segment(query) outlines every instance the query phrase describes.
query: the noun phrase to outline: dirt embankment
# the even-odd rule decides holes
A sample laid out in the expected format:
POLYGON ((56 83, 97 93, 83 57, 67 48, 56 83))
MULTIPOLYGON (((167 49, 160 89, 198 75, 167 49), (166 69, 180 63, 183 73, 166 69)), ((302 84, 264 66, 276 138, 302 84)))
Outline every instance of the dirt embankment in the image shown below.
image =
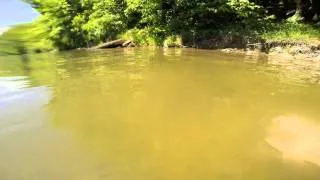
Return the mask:
POLYGON ((302 58, 315 58, 320 60, 320 41, 316 40, 311 42, 304 42, 285 40, 265 40, 261 38, 251 36, 235 35, 228 34, 224 35, 209 37, 199 37, 191 40, 186 38, 183 43, 187 46, 190 47, 208 49, 218 49, 224 51, 224 52, 248 54, 257 53, 263 53, 271 55, 298 56, 302 58))
POLYGON ((212 49, 221 50, 225 52, 232 53, 238 53, 250 55, 255 54, 263 54, 274 57, 297 58, 301 59, 305 58, 315 60, 320 60, 320 40, 317 40, 302 42, 291 40, 266 40, 262 38, 257 35, 225 34, 226 35, 199 36, 192 38, 182 38, 182 44, 174 46, 172 47, 187 47, 205 49, 212 49))
MULTIPOLYGON (((164 44, 164 47, 169 48, 183 48, 188 47, 193 48, 222 50, 222 51, 230 53, 235 53, 248 54, 261 53, 269 55, 278 55, 290 57, 310 58, 315 59, 320 59, 320 41, 316 40, 311 42, 304 42, 285 40, 265 40, 256 36, 252 36, 227 34, 225 35, 212 36, 210 37, 206 36, 193 38, 182 38, 182 42, 179 42, 179 44, 174 43, 169 45, 164 44)), ((140 46, 131 40, 119 39, 117 40, 111 41, 92 47, 92 49, 117 48, 118 47, 134 47, 140 46)))

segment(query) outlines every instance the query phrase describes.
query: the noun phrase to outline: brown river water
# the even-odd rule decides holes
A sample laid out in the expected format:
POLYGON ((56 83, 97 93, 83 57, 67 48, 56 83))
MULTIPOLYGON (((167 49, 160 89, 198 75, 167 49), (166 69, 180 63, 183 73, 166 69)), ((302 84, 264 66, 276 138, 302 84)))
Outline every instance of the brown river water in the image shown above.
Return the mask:
POLYGON ((214 51, 187 49, 114 49, 101 51, 78 51, 33 55, 0 57, 0 180, 320 180, 320 67, 314 63, 290 59, 285 60, 254 56, 232 55, 214 51))

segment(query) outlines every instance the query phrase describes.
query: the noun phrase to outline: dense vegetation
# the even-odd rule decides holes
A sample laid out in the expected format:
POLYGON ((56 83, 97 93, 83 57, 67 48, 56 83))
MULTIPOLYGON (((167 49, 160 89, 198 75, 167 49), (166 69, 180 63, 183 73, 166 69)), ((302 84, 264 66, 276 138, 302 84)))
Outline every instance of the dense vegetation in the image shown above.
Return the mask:
POLYGON ((32 23, 19 25, 12 27, 7 31, 3 33, 0 38, 0 55, 22 54, 29 53, 34 53, 52 50, 53 48, 50 40, 47 39, 47 35, 46 26, 42 23, 37 21, 32 23))
MULTIPOLYGON (((140 43, 145 44, 153 44, 162 45, 165 39, 176 35, 186 38, 195 38, 203 32, 221 33, 225 33, 237 31, 248 33, 262 34, 268 32, 276 32, 287 27, 294 31, 308 27, 306 32, 312 32, 312 35, 317 36, 319 31, 315 25, 319 19, 320 11, 320 1, 316 0, 25 0, 29 3, 42 14, 38 22, 45 25, 48 39, 52 42, 54 46, 60 49, 71 49, 81 47, 86 47, 123 36, 134 39, 140 43), (296 23, 307 23, 310 25, 302 25, 296 23)), ((269 33, 264 37, 275 37, 269 33)), ((282 38, 282 33, 276 33, 282 38)), ((290 34, 286 32, 284 36, 290 34)))

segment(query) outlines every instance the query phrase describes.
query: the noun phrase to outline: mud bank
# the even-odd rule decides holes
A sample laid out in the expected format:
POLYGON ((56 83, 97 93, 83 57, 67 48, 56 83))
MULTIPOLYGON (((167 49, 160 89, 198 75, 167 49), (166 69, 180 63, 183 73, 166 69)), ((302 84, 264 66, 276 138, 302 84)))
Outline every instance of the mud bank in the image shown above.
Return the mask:
POLYGON ((232 53, 251 54, 263 53, 272 56, 276 55, 277 56, 289 57, 308 58, 314 58, 319 59, 320 53, 320 41, 316 40, 308 42, 302 42, 290 40, 266 40, 258 36, 249 36, 241 35, 228 34, 224 35, 199 37, 192 39, 183 39, 183 45, 189 47, 203 49, 213 49, 220 50, 224 52, 232 53))

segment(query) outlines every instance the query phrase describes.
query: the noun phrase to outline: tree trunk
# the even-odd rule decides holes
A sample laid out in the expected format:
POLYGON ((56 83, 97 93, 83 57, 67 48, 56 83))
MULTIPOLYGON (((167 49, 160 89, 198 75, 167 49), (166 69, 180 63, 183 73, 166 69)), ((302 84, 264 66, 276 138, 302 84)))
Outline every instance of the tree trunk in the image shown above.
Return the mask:
POLYGON ((301 0, 295 0, 296 4, 296 14, 297 12, 300 16, 301 14, 301 0))
POLYGON ((312 0, 312 10, 316 17, 316 20, 319 20, 320 10, 320 1, 318 0, 312 0))

